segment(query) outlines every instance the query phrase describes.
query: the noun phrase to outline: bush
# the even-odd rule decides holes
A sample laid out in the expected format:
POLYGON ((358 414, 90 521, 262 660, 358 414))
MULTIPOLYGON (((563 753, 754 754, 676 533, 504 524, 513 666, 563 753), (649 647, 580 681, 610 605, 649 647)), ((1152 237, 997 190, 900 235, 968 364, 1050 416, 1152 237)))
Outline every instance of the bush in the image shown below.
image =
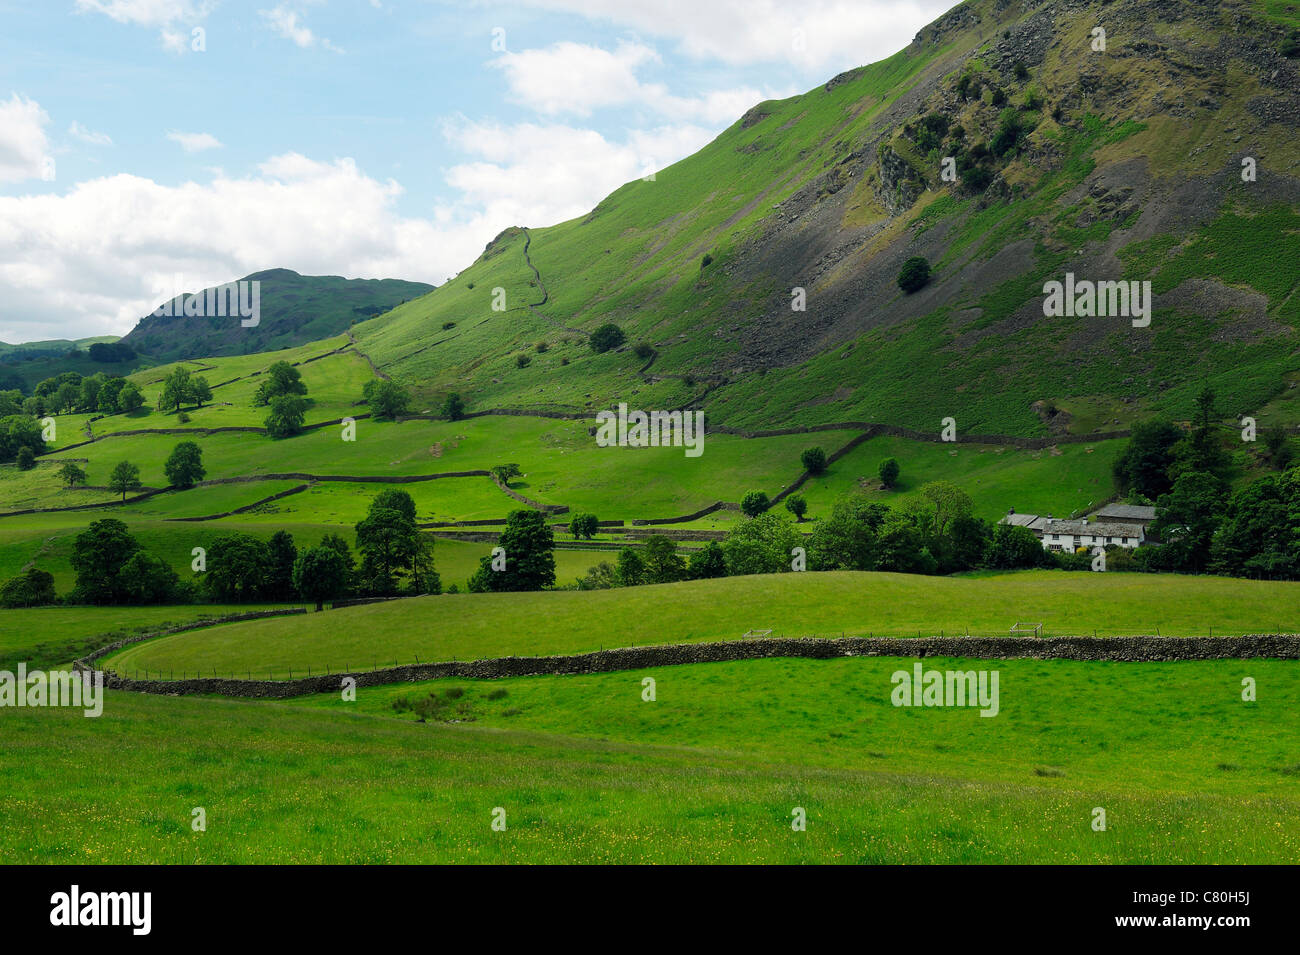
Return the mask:
POLYGON ((596 329, 590 336, 589 343, 593 352, 602 353, 618 347, 626 340, 623 332, 618 326, 608 322, 596 329))
POLYGON ((655 354, 655 350, 652 345, 646 342, 639 342, 633 348, 634 354, 639 358, 643 360, 647 360, 655 354))
MULTIPOLYGON (((455 321, 447 321, 442 324, 442 330, 449 330, 457 326, 455 321)), ((470 288, 474 287, 471 284, 470 288)))
POLYGON ((1288 58, 1295 58, 1300 57, 1300 30, 1292 30, 1284 40, 1279 49, 1280 54, 1288 58))
POLYGON ((527 367, 531 362, 531 356, 525 353, 521 353, 516 356, 515 362, 518 368, 522 368, 527 367))
POLYGON ((788 511, 795 516, 797 522, 802 522, 807 509, 807 504, 804 498, 799 495, 791 495, 785 499, 785 506, 788 511))
POLYGON ((450 393, 444 400, 440 410, 441 417, 451 421, 461 420, 464 416, 465 410, 465 406, 462 397, 457 393, 450 393))
POLYGON ((886 488, 894 488, 900 473, 900 467, 897 461, 891 457, 881 462, 878 473, 883 486, 886 488))
POLYGON ((711 254, 706 253, 703 257, 701 261, 701 270, 708 267, 713 262, 713 258, 711 254))
POLYGON ((930 275, 930 266, 927 259, 923 257, 917 256, 908 259, 903 265, 897 277, 897 284, 904 292, 910 294, 922 288, 928 283, 930 275))
POLYGON ((750 491, 741 500, 741 510, 747 517, 754 518, 766 511, 770 506, 770 500, 764 491, 750 491))
POLYGON ((549 346, 547 342, 543 340, 536 343, 535 348, 536 352, 540 354, 549 351, 549 346))
POLYGON ((32 450, 29 446, 24 445, 18 449, 16 456, 16 464, 19 469, 25 471, 35 468, 35 456, 32 450))
POLYGON ((819 475, 825 472, 827 467, 827 455, 821 447, 814 447, 803 450, 800 459, 804 469, 814 475, 819 475))

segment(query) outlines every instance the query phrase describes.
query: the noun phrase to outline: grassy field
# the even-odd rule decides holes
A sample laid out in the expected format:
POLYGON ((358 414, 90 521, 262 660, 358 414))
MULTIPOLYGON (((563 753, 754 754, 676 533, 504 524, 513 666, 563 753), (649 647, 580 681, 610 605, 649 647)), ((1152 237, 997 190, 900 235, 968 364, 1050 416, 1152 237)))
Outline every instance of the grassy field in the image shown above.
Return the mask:
MULTIPOLYGON (((969 709, 895 709, 887 703, 894 660, 864 658, 834 661, 756 661, 605 675, 363 689, 354 705, 323 697, 285 704, 110 694, 98 720, 70 710, 16 710, 6 716, 6 745, 0 749, 0 822, 8 830, 0 862, 493 862, 1202 863, 1293 862, 1300 854, 1300 787, 1298 780, 1295 663, 1088 664, 1022 661, 1000 663, 1002 713, 988 720, 969 709), (415 723, 391 709, 393 698, 441 694, 458 723, 415 723), (1255 675, 1265 692, 1251 705, 1237 697, 1242 674, 1255 675), (659 681, 655 703, 639 699, 644 675, 659 681), (207 832, 190 830, 195 806, 206 810, 207 832), (794 807, 807 811, 807 831, 791 831, 794 807), (1106 832, 1090 829, 1095 806, 1107 811, 1106 832), (506 831, 490 828, 497 807, 505 811, 506 831)), ((931 667, 982 665, 934 658, 931 667)))
POLYGON ((256 604, 236 607, 225 605, 200 605, 133 607, 49 607, 0 611, 0 669, 11 669, 23 660, 32 668, 65 666, 87 652, 131 634, 150 631, 240 612, 267 609, 276 605, 256 604))
POLYGON ((590 651, 606 647, 735 639, 753 627, 787 635, 954 634, 963 632, 1005 634, 1016 621, 1043 622, 1045 634, 1190 634, 1300 631, 1300 583, 1246 581, 1212 577, 1035 571, 975 577, 941 577, 847 572, 744 577, 601 591, 438 596, 330 611, 326 615, 240 623, 138 644, 113 655, 106 664, 119 670, 251 672, 286 677, 289 670, 360 667, 435 660, 590 651))

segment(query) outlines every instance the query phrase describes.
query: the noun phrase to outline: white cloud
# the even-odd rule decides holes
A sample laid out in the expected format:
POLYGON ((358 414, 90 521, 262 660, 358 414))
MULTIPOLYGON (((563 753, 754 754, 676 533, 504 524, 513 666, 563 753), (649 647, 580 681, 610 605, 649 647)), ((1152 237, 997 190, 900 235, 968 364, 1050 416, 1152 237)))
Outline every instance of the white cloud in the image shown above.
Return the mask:
POLYGON ((51 119, 37 102, 14 93, 8 101, 0 100, 0 182, 17 182, 32 179, 53 179, 54 164, 45 130, 51 119))
POLYGON ((285 3, 269 10, 260 10, 259 14, 267 21, 270 29, 283 38, 289 40, 301 48, 310 48, 320 44, 323 48, 339 53, 345 52, 326 38, 318 36, 300 20, 300 14, 285 3))
POLYGON ((125 173, 80 183, 63 195, 0 197, 0 339, 15 341, 124 332, 160 302, 159 289, 172 287, 175 275, 181 275, 187 288, 197 289, 272 267, 288 267, 304 273, 442 281, 471 264, 489 240, 509 225, 543 226, 583 214, 614 188, 692 153, 712 137, 712 130, 686 124, 630 132, 622 143, 609 140, 595 131, 560 125, 474 123, 462 120, 443 128, 449 141, 472 157, 446 170, 446 180, 458 193, 456 200, 436 206, 428 218, 401 216, 396 210, 402 186, 365 175, 350 158, 324 163, 294 152, 269 158, 251 175, 236 179, 214 169, 210 181, 168 186, 125 173))
MULTIPOLYGON (((758 101, 772 97, 750 87, 714 91, 698 97, 674 97, 665 84, 642 82, 636 73, 641 67, 662 62, 658 52, 643 44, 621 40, 613 51, 585 44, 563 41, 546 48, 505 53, 488 63, 506 74, 512 99, 550 117, 565 113, 586 117, 599 108, 636 105, 678 121, 695 120, 711 123, 729 123, 758 101)), ((777 95, 789 95, 792 90, 777 95)))
POLYGON ((167 133, 167 138, 179 144, 186 153, 192 153, 221 147, 222 143, 213 135, 205 132, 197 133, 189 133, 172 131, 167 133))
POLYGON ((911 41, 919 24, 927 23, 952 6, 954 0, 802 0, 798 4, 783 0, 661 0, 655 3, 633 3, 626 0, 521 0, 536 8, 572 13, 633 28, 647 34, 672 38, 691 57, 734 64, 789 62, 806 71, 829 76, 853 66, 866 64, 893 54, 911 41))
POLYGON ((77 121, 73 121, 69 127, 69 134, 91 145, 112 145, 112 139, 107 134, 93 131, 85 127, 77 121))
POLYGON ((270 158, 253 176, 167 186, 125 173, 80 183, 63 195, 0 197, 0 327, 11 340, 33 340, 71 335, 123 333, 158 303, 159 289, 171 286, 175 274, 195 289, 280 265, 311 274, 434 279, 456 271, 472 260, 487 239, 480 240, 477 249, 447 243, 447 236, 426 220, 401 218, 393 206, 402 189, 393 181, 381 182, 364 175, 350 159, 323 163, 294 154, 270 158))
POLYGON ((208 17, 212 4, 206 0, 110 0, 75 0, 78 11, 101 13, 120 23, 159 29, 162 46, 172 53, 183 53, 189 46, 191 37, 188 30, 180 31, 177 26, 191 27, 208 17))

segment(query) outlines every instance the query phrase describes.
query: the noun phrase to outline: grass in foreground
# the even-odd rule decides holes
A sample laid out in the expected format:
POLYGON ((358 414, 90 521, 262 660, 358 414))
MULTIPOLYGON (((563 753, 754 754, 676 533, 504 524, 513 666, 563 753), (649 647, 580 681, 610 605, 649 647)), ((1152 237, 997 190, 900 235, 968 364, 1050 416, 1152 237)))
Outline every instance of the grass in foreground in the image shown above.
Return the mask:
POLYGON ((1295 772, 1295 663, 1251 662, 1246 668, 1261 681, 1261 703, 1239 700, 1240 662, 1114 666, 1022 661, 1003 665, 1002 715, 984 720, 973 710, 895 710, 886 703, 893 660, 774 661, 657 669, 658 701, 640 702, 640 673, 439 685, 439 693, 458 686, 478 723, 418 723, 383 715, 396 688, 363 691, 353 711, 323 698, 293 705, 111 694, 99 720, 64 710, 12 710, 5 713, 6 745, 0 749, 0 822, 11 835, 0 852, 2 862, 887 862, 1192 863, 1293 862, 1300 856, 1300 809, 1295 772), (807 832, 790 830, 794 806, 807 810, 807 832), (189 828, 194 807, 207 811, 207 832, 189 828), (1107 809, 1107 832, 1091 831, 1096 806, 1107 809), (506 810, 506 831, 489 826, 496 807, 506 810))

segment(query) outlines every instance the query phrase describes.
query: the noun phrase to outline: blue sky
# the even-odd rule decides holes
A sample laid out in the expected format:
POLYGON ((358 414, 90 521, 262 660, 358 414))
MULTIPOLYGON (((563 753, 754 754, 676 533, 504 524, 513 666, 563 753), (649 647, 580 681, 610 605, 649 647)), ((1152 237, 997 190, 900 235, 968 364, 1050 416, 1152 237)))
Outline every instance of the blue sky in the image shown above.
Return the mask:
POLYGON ((274 266, 353 277, 399 277, 439 283, 471 263, 489 239, 508 225, 544 226, 582 214, 617 185, 692 153, 760 100, 803 92, 840 71, 894 53, 951 0, 806 0, 800 4, 771 0, 515 0, 509 3, 372 0, 0 0, 0 341, 123 334, 175 284, 194 289, 274 266))

